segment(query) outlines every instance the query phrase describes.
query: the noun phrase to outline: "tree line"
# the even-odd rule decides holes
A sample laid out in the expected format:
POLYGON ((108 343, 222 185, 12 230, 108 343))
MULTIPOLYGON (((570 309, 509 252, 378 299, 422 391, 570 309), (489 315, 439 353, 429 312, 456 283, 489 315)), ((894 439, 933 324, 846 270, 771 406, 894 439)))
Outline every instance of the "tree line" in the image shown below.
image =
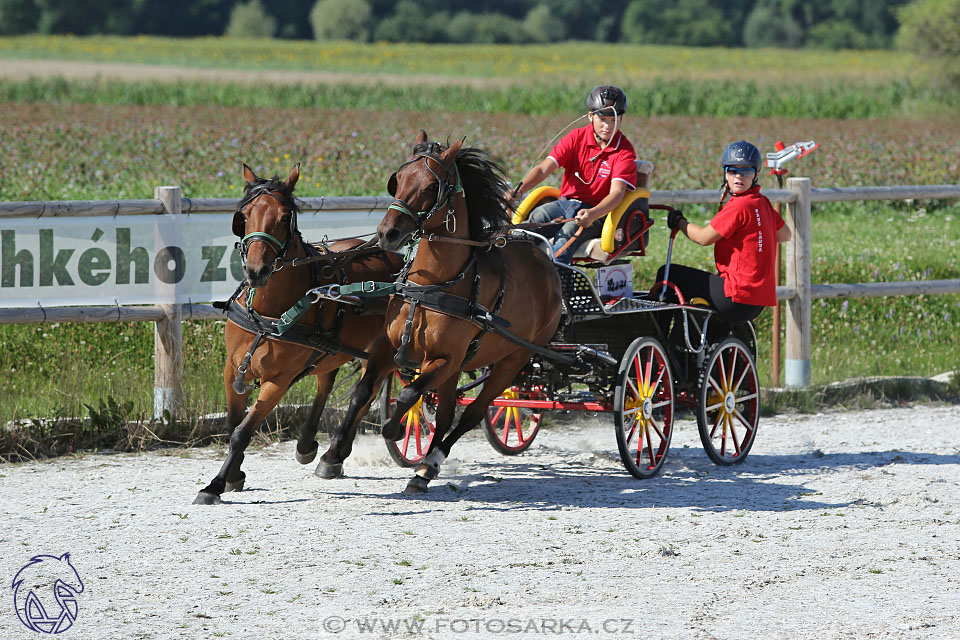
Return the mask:
MULTIPOLYGON (((89 35, 94 34, 182 36, 220 35, 298 39, 346 39, 368 41, 446 43, 549 43, 569 40, 698 46, 752 47, 885 48, 893 45, 898 26, 898 12, 908 0, 608 0, 602 3, 591 0, 453 0, 193 0, 0 0, 0 35, 35 33, 89 35)), ((936 0, 952 5, 956 0, 936 0)))

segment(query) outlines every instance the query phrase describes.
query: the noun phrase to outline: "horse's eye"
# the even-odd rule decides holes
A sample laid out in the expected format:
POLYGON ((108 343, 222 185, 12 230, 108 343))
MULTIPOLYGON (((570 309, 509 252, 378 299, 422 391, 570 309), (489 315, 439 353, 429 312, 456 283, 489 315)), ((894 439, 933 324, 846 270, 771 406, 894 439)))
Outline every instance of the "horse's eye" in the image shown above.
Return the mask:
POLYGON ((292 216, 291 214, 287 214, 283 216, 282 215, 281 222, 288 224, 291 220, 292 216))

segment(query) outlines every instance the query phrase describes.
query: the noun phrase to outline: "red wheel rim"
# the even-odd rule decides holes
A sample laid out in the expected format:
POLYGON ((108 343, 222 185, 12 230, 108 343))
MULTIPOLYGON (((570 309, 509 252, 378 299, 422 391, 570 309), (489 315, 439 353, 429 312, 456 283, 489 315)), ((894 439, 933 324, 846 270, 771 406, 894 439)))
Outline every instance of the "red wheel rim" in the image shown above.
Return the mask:
POLYGON ((626 372, 623 412, 624 441, 637 470, 653 472, 661 465, 669 447, 673 418, 673 394, 669 371, 664 352, 654 344, 647 343, 638 350, 626 372))
POLYGON ((488 408, 488 416, 490 427, 499 443, 504 449, 513 450, 523 450, 536 434, 542 419, 542 414, 516 407, 494 407, 488 408))
POLYGON ((706 380, 707 397, 704 401, 704 412, 709 428, 708 439, 711 446, 720 458, 735 460, 748 450, 755 435, 759 410, 759 397, 758 380, 751 358, 741 345, 734 343, 723 348, 717 356, 706 380))
MULTIPOLYGON (((420 462, 428 450, 435 433, 435 418, 433 408, 436 403, 435 395, 427 392, 401 419, 400 423, 404 436, 399 440, 389 444, 403 463, 411 466, 420 462)), ((392 415, 395 410, 397 401, 395 397, 389 397, 388 402, 387 416, 392 415)), ((396 377, 402 387, 406 384, 397 372, 396 377)))

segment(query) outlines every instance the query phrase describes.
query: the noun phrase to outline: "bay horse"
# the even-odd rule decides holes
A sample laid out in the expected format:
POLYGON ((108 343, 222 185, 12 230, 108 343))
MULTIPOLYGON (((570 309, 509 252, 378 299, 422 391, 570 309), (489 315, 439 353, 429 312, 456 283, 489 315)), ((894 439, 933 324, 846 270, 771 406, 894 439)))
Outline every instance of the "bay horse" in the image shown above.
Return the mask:
POLYGON ((246 286, 228 304, 241 305, 244 300, 253 313, 236 305, 239 316, 231 314, 225 328, 226 357, 224 376, 227 404, 226 426, 231 432, 228 456, 213 481, 199 492, 193 504, 220 504, 223 491, 241 491, 246 477, 241 468, 244 452, 256 430, 295 381, 307 374, 317 377, 316 396, 301 429, 295 457, 302 464, 309 464, 317 454, 316 435, 321 415, 340 366, 355 357, 350 352, 366 351, 383 329, 385 304, 365 306, 362 314, 353 307, 330 301, 310 305, 291 332, 305 338, 302 342, 283 341, 256 333, 258 321, 279 318, 298 303, 307 291, 319 285, 375 279, 392 279, 402 266, 400 256, 381 250, 349 253, 363 243, 358 238, 333 242, 328 249, 329 261, 316 257, 322 253, 304 240, 297 227, 298 208, 292 193, 299 177, 299 164, 293 168, 286 180, 260 178, 244 163, 245 193, 233 218, 233 232, 239 237, 246 286), (250 411, 245 416, 250 389, 245 380, 260 379, 260 392, 250 411))
POLYGON ((455 442, 484 418, 489 404, 509 386, 533 354, 531 350, 496 333, 485 332, 473 322, 445 312, 448 304, 462 312, 482 308, 503 319, 512 334, 537 346, 545 345, 556 333, 562 314, 561 281, 551 258, 530 242, 498 242, 496 233, 510 224, 503 195, 507 190, 502 168, 483 150, 462 147, 463 139, 447 148, 429 141, 421 128, 410 157, 388 180, 388 190, 394 199, 377 229, 381 249, 396 250, 417 241, 416 256, 397 284, 405 289, 447 294, 439 309, 426 300, 412 306, 409 296, 392 295, 387 309, 385 331, 373 344, 365 372, 356 387, 342 422, 333 432, 328 450, 322 455, 315 474, 327 478, 342 476, 342 463, 350 453, 358 419, 387 374, 399 367, 421 370, 419 375, 399 393, 396 410, 383 428, 384 438, 397 440, 400 436, 399 420, 427 390, 437 390, 436 433, 426 455, 403 493, 424 493, 455 442), (490 373, 476 399, 465 408, 454 431, 444 436, 453 423, 459 372, 490 366, 490 373))

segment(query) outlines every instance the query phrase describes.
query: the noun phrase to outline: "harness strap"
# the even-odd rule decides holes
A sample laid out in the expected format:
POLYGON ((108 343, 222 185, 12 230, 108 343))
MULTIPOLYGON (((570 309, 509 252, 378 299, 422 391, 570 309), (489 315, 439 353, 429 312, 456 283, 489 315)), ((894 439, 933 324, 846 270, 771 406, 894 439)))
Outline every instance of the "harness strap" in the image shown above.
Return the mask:
POLYGON ((309 348, 329 354, 344 353, 363 360, 368 358, 367 352, 347 346, 333 336, 317 334, 312 327, 295 324, 288 328, 283 335, 277 331, 277 320, 262 316, 252 309, 248 310, 243 308, 239 303, 234 302, 226 309, 228 320, 244 330, 255 334, 262 333, 266 339, 290 343, 309 348))
POLYGON ((394 358, 395 363, 402 369, 407 368, 415 368, 415 364, 409 362, 408 357, 410 336, 412 331, 412 324, 413 318, 418 301, 414 298, 410 303, 408 317, 405 323, 404 332, 401 338, 401 343, 394 358))
POLYGON ((252 344, 237 371, 237 374, 232 386, 235 393, 242 395, 257 387, 256 384, 248 386, 245 383, 245 375, 251 361, 253 355, 265 334, 264 332, 260 331, 256 333, 252 344))
POLYGON ((336 261, 374 253, 382 250, 376 246, 377 240, 372 238, 362 244, 354 248, 336 252, 321 253, 305 257, 288 259, 281 262, 284 265, 296 266, 318 262, 336 261))

